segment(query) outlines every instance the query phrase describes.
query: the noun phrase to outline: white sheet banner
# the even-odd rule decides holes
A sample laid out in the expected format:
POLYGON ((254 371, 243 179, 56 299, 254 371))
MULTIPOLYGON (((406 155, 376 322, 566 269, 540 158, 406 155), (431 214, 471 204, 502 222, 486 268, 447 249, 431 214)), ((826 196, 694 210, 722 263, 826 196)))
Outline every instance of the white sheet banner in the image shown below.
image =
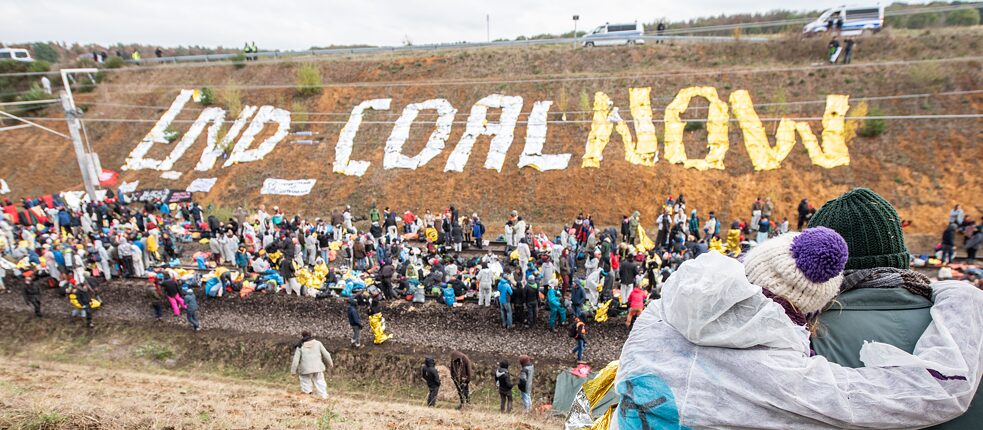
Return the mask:
POLYGON ((130 193, 135 192, 139 184, 139 180, 132 182, 128 182, 124 181, 118 188, 119 193, 130 193))
POLYGON ((212 168, 218 158, 224 154, 226 149, 230 146, 235 138, 240 134, 250 118, 256 113, 258 106, 244 106, 239 116, 219 142, 218 135, 222 123, 213 123, 208 132, 206 142, 206 147, 201 156, 195 168, 198 171, 206 171, 212 168))
POLYGON ((542 150, 547 137, 547 114, 553 101, 538 101, 534 104, 528 120, 525 146, 518 162, 518 167, 531 167, 541 171, 566 169, 572 155, 568 153, 560 154, 543 154, 542 150))
POLYGON ((288 135, 291 120, 289 111, 264 104, 258 111, 249 126, 236 144, 223 167, 228 167, 234 164, 261 160, 275 148, 278 143, 288 135), (277 131, 253 149, 248 149, 254 139, 270 121, 277 124, 277 131))
POLYGON ((182 172, 172 171, 166 171, 161 174, 161 178, 171 180, 175 180, 179 179, 182 175, 182 172))
POLYGON ((355 137, 361 124, 364 111, 371 109, 374 110, 388 110, 390 107, 391 99, 388 98, 384 99, 374 99, 361 102, 352 110, 350 117, 341 131, 335 149, 335 160, 333 168, 333 172, 351 176, 363 176, 370 164, 370 161, 360 160, 350 160, 355 137))
POLYGON ((206 193, 210 191, 217 181, 217 178, 198 178, 193 180, 186 189, 186 191, 191 192, 204 192, 206 193))
POLYGON ((459 142, 448 158, 444 171, 452 171, 463 172, 476 140, 481 136, 494 136, 490 142, 488 154, 484 167, 500 172, 507 152, 513 141, 515 125, 522 108, 523 100, 521 96, 506 96, 498 94, 492 94, 481 99, 472 108, 467 122, 466 129, 459 142), (502 108, 502 113, 498 123, 491 123, 486 120, 488 108, 502 108))
POLYGON ((442 151, 450 134, 453 121, 457 111, 446 99, 431 99, 423 102, 410 104, 405 107, 402 114, 397 120, 385 146, 384 163, 384 169, 402 168, 407 169, 415 169, 425 165, 442 151), (403 154, 402 149, 409 135, 411 125, 421 110, 436 110, 438 117, 436 121, 436 128, 431 134, 424 148, 418 155, 410 157, 403 154))
POLYGON ((157 169, 161 162, 160 160, 150 159, 145 159, 144 157, 155 143, 167 143, 168 141, 164 136, 165 132, 175 118, 181 111, 186 103, 191 99, 193 90, 182 90, 172 104, 150 131, 143 139, 133 150, 127 158, 126 162, 121 168, 122 170, 157 169))
POLYGON ((11 190, 5 180, 1 179, 0 180, 0 195, 10 193, 11 190))
POLYGON ((264 181, 260 194, 299 196, 308 195, 317 181, 314 179, 290 180, 269 178, 264 181))

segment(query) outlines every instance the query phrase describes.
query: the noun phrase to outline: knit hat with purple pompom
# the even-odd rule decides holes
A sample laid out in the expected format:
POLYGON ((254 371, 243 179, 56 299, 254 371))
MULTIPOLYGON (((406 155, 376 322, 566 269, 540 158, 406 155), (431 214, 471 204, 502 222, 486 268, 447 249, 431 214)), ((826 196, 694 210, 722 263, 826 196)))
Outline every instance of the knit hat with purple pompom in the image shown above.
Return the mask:
POLYGON ((849 255, 847 245, 843 238, 833 230, 825 227, 809 228, 801 233, 788 233, 769 240, 748 252, 744 259, 745 271, 750 282, 786 300, 800 313, 806 315, 821 311, 837 294, 843 279, 842 273, 844 269, 849 255))

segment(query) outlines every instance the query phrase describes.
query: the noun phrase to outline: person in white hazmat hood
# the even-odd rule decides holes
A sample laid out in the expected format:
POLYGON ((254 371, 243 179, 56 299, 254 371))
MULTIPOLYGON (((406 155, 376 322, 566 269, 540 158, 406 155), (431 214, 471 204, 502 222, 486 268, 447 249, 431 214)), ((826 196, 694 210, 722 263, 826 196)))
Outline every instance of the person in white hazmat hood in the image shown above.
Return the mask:
POLYGON ((621 353, 614 388, 621 399, 611 416, 610 429, 639 429, 756 428, 767 429, 864 428, 919 428, 947 421, 966 411, 979 383, 983 345, 983 292, 964 283, 951 281, 933 284, 932 322, 917 343, 913 355, 886 344, 869 341, 859 352, 865 368, 844 368, 810 352, 809 335, 817 314, 837 295, 847 257, 846 242, 831 229, 816 228, 777 237, 751 250, 742 263, 713 251, 686 262, 666 281, 661 299, 651 303, 637 321, 621 353))

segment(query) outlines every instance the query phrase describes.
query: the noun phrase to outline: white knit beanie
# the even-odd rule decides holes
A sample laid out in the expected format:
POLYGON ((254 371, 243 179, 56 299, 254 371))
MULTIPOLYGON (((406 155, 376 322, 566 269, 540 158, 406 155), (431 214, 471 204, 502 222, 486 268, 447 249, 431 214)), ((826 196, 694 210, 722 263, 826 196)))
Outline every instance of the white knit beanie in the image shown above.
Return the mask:
POLYGON ((746 276, 750 282, 786 300, 794 306, 797 311, 805 315, 821 311, 837 294, 843 279, 842 273, 848 257, 846 242, 833 230, 821 227, 806 230, 801 233, 788 233, 769 240, 748 252, 744 259, 746 276))

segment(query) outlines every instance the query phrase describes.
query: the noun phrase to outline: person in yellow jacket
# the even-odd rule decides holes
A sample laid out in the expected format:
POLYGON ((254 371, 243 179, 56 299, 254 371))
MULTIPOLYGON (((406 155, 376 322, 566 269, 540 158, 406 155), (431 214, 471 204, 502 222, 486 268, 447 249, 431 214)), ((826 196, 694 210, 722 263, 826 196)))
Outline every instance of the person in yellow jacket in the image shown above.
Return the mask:
POLYGON ((735 257, 741 253, 741 232, 739 222, 735 221, 728 232, 727 237, 727 253, 735 257))

